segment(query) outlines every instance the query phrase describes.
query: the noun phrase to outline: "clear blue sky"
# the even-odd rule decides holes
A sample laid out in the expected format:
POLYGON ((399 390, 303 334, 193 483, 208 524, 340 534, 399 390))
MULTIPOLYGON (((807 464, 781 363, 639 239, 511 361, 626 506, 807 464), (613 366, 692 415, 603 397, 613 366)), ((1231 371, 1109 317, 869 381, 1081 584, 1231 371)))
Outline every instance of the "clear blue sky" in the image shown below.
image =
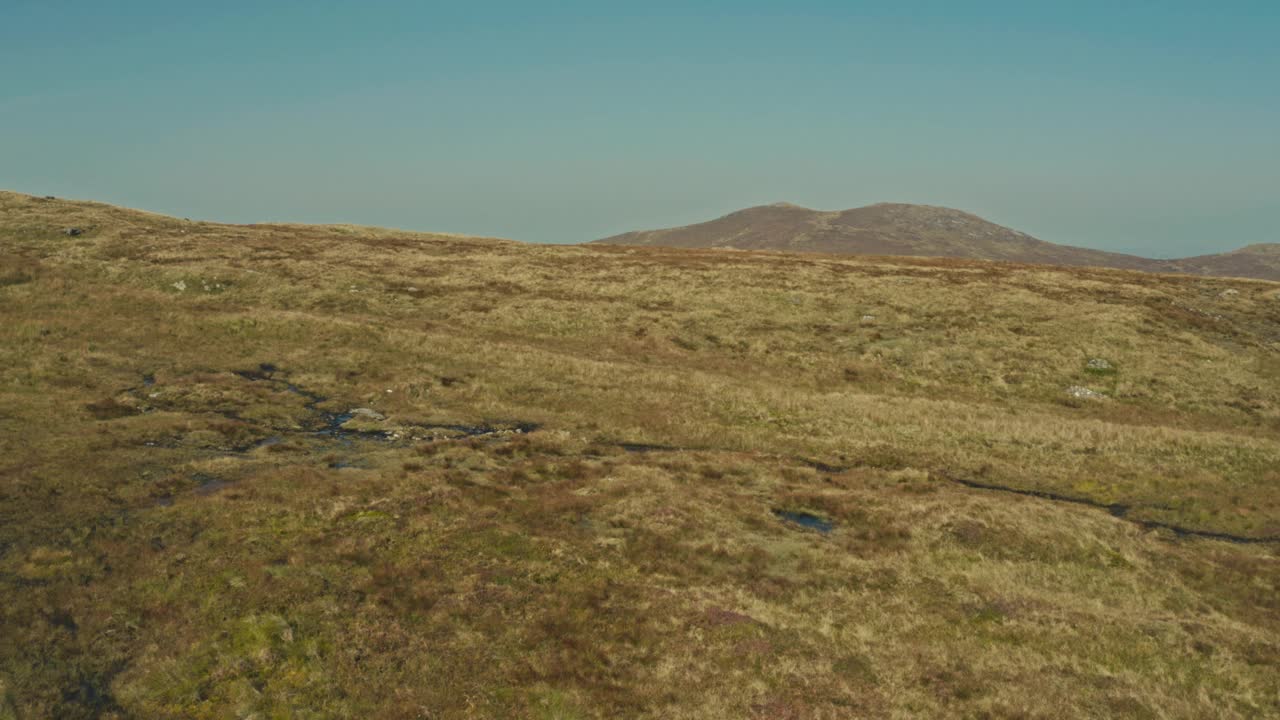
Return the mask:
POLYGON ((963 208, 1052 241, 1164 256, 1216 251, 1254 242, 1280 242, 1280 2, 961 2, 641 2, 326 2, 3 0, 0 36, 0 188, 93 199, 195 218, 240 221, 352 222, 557 242, 584 241, 620 231, 695 222, 746 206, 784 200, 829 210, 883 201, 921 202, 963 208))

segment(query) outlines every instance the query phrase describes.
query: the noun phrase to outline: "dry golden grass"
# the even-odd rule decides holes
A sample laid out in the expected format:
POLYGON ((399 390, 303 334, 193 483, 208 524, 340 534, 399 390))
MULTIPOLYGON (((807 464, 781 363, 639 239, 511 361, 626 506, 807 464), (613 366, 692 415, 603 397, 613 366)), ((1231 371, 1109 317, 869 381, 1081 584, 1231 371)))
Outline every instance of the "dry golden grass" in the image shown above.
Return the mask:
POLYGON ((1160 525, 1245 540, 1280 536, 1280 286, 1270 283, 972 262, 590 247, 552 247, 341 226, 234 226, 190 222, 99 205, 0 193, 0 719, 12 717, 1259 717, 1280 715, 1280 594, 1275 543, 1243 544, 1173 533, 1160 525), (317 434, 323 416, 359 406, 378 411, 345 427, 398 435, 317 434), (828 535, 779 519, 785 509, 834 523, 828 535), (1082 501, 1075 503, 963 486, 952 479, 1082 501), (1106 399, 1072 399, 1069 386, 1091 387, 1106 399), (460 425, 495 429, 467 440, 460 425))

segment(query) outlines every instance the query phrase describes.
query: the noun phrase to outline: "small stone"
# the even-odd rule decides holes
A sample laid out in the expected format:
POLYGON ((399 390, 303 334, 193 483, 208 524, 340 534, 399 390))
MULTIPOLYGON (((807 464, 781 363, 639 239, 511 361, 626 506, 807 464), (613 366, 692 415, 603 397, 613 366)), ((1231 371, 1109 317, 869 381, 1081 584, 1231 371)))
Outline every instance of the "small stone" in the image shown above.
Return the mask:
POLYGON ((1113 369, 1112 365, 1108 360, 1101 358, 1093 358, 1088 361, 1086 366, 1088 370, 1105 371, 1113 369))
POLYGON ((171 285, 180 292, 184 292, 187 287, 185 281, 179 280, 171 285))
POLYGON ((65 235, 73 237, 79 236, 83 234, 83 229, 76 227, 69 227, 63 230, 63 232, 65 235))
POLYGON ((357 416, 376 421, 381 421, 385 420, 385 416, 370 408, 365 408, 363 407, 350 410, 350 414, 353 416, 357 416))
POLYGON ((1228 289, 1220 293, 1219 297, 1224 298, 1229 298, 1237 296, 1240 294, 1238 290, 1232 289, 1228 289))
POLYGON ((1073 398, 1080 399, 1100 400, 1107 398, 1103 394, 1082 386, 1069 386, 1065 391, 1067 395, 1073 398))

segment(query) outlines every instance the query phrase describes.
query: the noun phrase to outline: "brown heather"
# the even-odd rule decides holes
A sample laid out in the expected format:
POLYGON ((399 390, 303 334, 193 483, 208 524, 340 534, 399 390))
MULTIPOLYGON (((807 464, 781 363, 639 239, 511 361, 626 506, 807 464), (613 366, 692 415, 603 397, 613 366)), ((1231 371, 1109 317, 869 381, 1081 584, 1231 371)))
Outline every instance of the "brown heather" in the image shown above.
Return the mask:
POLYGON ((558 247, 342 226, 232 225, 192 222, 94 204, 0 193, 0 718, 845 718, 1280 717, 1280 542, 1249 542, 1280 536, 1280 283, 968 261, 586 246, 558 247), (1068 387, 1088 388, 1101 399, 1071 397, 1068 387))

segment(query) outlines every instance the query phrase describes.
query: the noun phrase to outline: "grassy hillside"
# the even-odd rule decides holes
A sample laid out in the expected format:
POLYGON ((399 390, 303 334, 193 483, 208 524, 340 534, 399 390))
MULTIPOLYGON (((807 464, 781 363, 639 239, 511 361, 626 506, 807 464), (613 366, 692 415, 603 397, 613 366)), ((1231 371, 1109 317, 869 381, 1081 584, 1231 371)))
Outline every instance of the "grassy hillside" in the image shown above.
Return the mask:
POLYGON ((1263 717, 1280 713, 1280 284, 975 262, 588 246, 558 247, 336 226, 224 226, 10 193, 0 195, 0 694, 0 717, 349 717, 428 718, 1263 717))
POLYGON ((1169 270, 1184 273, 1276 280, 1280 278, 1280 243, 1262 243, 1247 246, 1231 252, 1201 256, 1165 262, 1169 270))

